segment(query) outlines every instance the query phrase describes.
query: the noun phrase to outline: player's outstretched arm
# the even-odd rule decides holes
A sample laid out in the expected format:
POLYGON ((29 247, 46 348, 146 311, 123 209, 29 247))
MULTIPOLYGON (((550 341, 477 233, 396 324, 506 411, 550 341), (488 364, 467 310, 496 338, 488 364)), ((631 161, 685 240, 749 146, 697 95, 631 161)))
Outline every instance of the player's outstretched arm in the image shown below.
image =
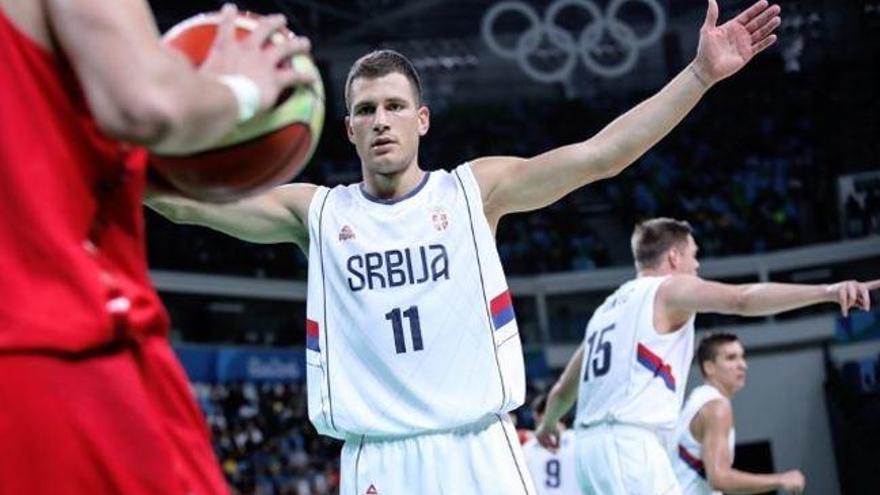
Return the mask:
POLYGON ((187 198, 168 190, 149 186, 144 201, 149 207, 172 222, 205 226, 245 241, 256 243, 280 243, 291 242, 297 244, 306 254, 308 247, 308 236, 307 219, 308 209, 317 187, 310 184, 291 184, 278 187, 262 194, 223 204, 204 203, 187 198))
POLYGON ((880 280, 874 280, 869 282, 845 281, 829 285, 815 285, 772 283, 764 283, 732 285, 702 279, 692 275, 673 275, 663 282, 657 294, 657 300, 668 312, 695 313, 707 312, 748 316, 765 316, 820 303, 836 303, 845 317, 852 308, 870 310, 870 291, 880 288, 880 280))
POLYGON ((801 472, 797 470, 774 474, 754 474, 734 469, 728 443, 728 436, 733 424, 733 415, 730 403, 726 400, 712 400, 699 411, 698 419, 702 424, 702 459, 705 467, 707 480, 713 489, 731 494, 755 494, 780 489, 790 493, 798 494, 803 492, 805 480, 801 472))
POLYGON ((262 49, 263 42, 286 22, 283 16, 267 16, 246 40, 235 40, 233 35, 236 10, 230 5, 224 7, 224 18, 209 56, 201 70, 194 69, 184 56, 163 46, 148 6, 144 0, 46 0, 47 16, 58 45, 70 62, 82 84, 88 104, 100 127, 109 135, 118 139, 148 146, 155 150, 172 154, 204 149, 230 131, 239 119, 240 106, 246 106, 250 112, 268 109, 283 89, 303 80, 302 75, 275 66, 283 58, 309 49, 308 41, 298 37, 272 49, 262 49), (244 76, 253 83, 243 83, 249 91, 240 91, 241 103, 228 85, 218 82, 221 75, 244 76))
POLYGON ((533 210, 551 204, 575 189, 594 181, 616 175, 632 163, 673 129, 696 104, 710 86, 740 70, 757 54, 775 42, 776 37, 773 32, 781 23, 778 6, 769 6, 766 0, 759 1, 735 18, 721 25, 717 25, 718 7, 714 0, 710 0, 704 25, 701 29, 697 55, 691 63, 659 92, 618 118, 589 140, 555 149, 530 159, 520 159, 508 157, 491 157, 475 160, 473 167, 482 191, 485 210, 491 221, 512 212, 533 210))
POLYGON ((551 451, 556 451, 559 446, 559 432, 557 426, 560 420, 575 404, 577 400, 580 372, 583 360, 583 344, 581 344, 572 357, 558 380, 553 386, 549 392, 542 422, 537 426, 535 434, 540 444, 551 451))

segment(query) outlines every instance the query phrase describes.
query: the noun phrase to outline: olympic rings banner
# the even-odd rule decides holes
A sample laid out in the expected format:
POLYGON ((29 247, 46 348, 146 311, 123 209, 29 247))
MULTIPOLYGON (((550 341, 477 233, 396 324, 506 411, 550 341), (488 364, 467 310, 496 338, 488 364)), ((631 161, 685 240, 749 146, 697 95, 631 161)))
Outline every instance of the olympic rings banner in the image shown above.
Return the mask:
POLYGON ((588 70, 602 77, 613 78, 628 73, 637 63, 641 50, 657 42, 667 29, 666 13, 657 0, 612 0, 604 10, 593 0, 556 0, 549 4, 542 19, 532 6, 520 0, 508 0, 494 5, 486 11, 482 19, 481 32, 484 42, 494 53, 503 58, 516 61, 520 69, 534 80, 545 83, 553 83, 567 80, 579 59, 588 70), (650 10, 652 17, 651 26, 647 33, 640 35, 627 23, 619 17, 621 8, 628 3, 641 4, 650 10), (502 45, 495 30, 499 18, 506 14, 519 15, 527 21, 527 28, 519 33, 511 47, 502 45), (579 9, 589 17, 589 21, 577 35, 559 25, 557 20, 564 9, 579 9), (552 48, 563 56, 563 62, 556 68, 546 69, 538 67, 533 60, 545 40, 552 48), (602 62, 597 55, 600 51, 602 41, 606 35, 611 38, 623 54, 619 61, 611 63, 602 62))

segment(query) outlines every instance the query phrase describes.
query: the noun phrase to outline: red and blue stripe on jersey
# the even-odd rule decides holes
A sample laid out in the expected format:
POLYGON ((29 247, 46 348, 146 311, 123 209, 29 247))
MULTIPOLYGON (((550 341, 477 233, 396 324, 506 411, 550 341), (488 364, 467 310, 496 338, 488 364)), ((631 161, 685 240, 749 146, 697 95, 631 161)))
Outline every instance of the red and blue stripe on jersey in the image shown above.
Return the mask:
POLYGON ((320 352, 319 337, 319 328, 318 323, 312 320, 308 319, 306 321, 306 348, 315 351, 320 352))
POLYGON ((698 458, 690 453, 686 449, 683 445, 679 445, 678 450, 679 456, 682 461, 695 471, 701 478, 706 479, 706 475, 704 463, 698 458))
POLYGON ((637 349, 637 361, 654 374, 655 377, 660 377, 664 382, 667 388, 674 392, 676 389, 676 381, 670 365, 664 361, 643 344, 639 343, 637 349))
POLYGON ((490 304, 490 308, 494 329, 497 330, 515 320, 515 315, 511 296, 508 289, 491 300, 490 304))

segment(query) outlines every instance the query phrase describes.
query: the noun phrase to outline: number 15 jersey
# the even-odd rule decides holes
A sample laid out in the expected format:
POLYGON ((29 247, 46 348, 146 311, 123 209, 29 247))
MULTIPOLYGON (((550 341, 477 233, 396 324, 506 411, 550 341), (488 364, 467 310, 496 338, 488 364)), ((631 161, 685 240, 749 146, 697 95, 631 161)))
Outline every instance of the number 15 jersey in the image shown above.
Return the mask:
POLYGON ((511 299, 492 234, 484 215, 480 191, 468 163, 450 171, 427 172, 417 187, 403 197, 389 201, 371 197, 359 184, 318 189, 309 208, 309 255, 306 356, 309 418, 320 433, 341 438, 358 435, 394 437, 455 428, 518 407, 524 401, 525 377, 521 346, 511 299))
POLYGON ((683 401, 687 378, 693 353, 694 337, 693 317, 677 330, 667 334, 657 334, 653 324, 655 296, 665 277, 639 277, 624 284, 603 302, 593 315, 586 328, 576 419, 576 427, 585 427, 604 422, 619 422, 642 426, 652 429, 670 431, 675 427, 683 401))

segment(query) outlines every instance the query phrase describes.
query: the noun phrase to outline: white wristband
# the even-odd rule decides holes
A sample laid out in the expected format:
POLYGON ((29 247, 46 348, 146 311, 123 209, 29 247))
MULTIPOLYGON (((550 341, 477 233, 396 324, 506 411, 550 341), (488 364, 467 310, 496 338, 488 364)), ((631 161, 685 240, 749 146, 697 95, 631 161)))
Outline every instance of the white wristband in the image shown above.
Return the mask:
POLYGON ((253 117, 257 112, 260 106, 261 98, 260 90, 257 84, 249 77, 238 74, 232 75, 222 75, 217 78, 219 82, 227 86, 235 96, 238 104, 238 123, 243 122, 253 117))

